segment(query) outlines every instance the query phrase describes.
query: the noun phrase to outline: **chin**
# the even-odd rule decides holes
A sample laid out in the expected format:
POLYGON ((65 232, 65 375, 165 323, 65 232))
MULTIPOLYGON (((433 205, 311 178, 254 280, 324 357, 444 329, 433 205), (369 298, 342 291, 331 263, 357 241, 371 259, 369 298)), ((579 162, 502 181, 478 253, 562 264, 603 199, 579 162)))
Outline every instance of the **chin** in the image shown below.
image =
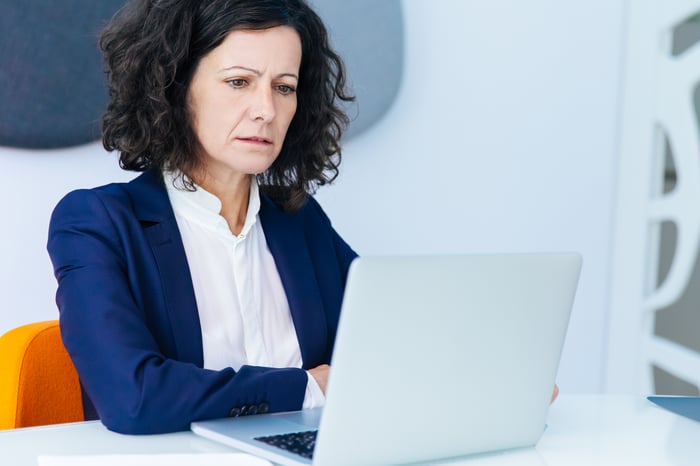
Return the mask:
POLYGON ((272 166, 276 159, 276 157, 269 160, 266 160, 265 163, 260 163, 252 164, 251 169, 251 174, 260 174, 266 171, 272 166))
POLYGON ((246 167, 246 169, 242 170, 246 174, 254 176, 259 175, 263 173, 269 169, 272 164, 270 163, 271 164, 267 164, 263 165, 257 164, 246 167))

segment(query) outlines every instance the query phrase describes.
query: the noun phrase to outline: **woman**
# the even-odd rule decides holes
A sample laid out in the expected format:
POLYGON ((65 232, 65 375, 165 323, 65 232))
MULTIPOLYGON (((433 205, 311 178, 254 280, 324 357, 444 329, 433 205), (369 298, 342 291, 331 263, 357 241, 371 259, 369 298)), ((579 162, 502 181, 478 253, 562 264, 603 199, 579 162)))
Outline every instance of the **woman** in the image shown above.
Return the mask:
POLYGON ((187 429, 193 420, 306 408, 322 404, 348 266, 356 255, 333 229, 326 215, 308 194, 337 176, 341 133, 348 120, 337 104, 347 99, 342 61, 330 48, 323 23, 303 0, 135 0, 118 13, 104 31, 99 42, 106 58, 110 103, 102 124, 104 148, 119 151, 122 168, 145 172, 133 181, 73 192, 60 201, 51 218, 48 247, 58 282, 57 300, 64 343, 74 362, 85 391, 103 423, 111 430, 126 433, 157 433, 187 429))

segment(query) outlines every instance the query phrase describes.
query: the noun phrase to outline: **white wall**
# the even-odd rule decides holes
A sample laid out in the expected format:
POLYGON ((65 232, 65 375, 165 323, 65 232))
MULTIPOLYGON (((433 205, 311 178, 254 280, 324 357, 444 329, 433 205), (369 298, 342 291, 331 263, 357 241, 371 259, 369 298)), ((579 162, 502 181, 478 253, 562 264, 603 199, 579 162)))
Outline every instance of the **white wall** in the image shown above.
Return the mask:
POLYGON ((111 181, 127 180, 135 175, 118 169, 116 156, 106 153, 98 143, 66 150, 39 152, 13 150, 0 147, 0 166, 2 170, 0 189, 2 227, 0 231, 0 256, 3 262, 0 272, 0 293, 3 305, 0 311, 0 333, 22 324, 39 320, 55 319, 59 316, 53 300, 56 286, 46 248, 48 224, 51 211, 60 198, 71 189, 96 186, 111 181))
MULTIPOLYGON (((346 145, 342 176, 335 186, 323 188, 318 196, 341 233, 361 254, 424 252, 484 252, 578 250, 584 255, 585 264, 558 380, 563 391, 594 392, 601 390, 605 343, 608 270, 616 152, 616 138, 623 21, 623 0, 591 0, 584 2, 497 0, 405 0, 406 32, 405 79, 396 103, 382 122, 346 145)), ((104 156, 97 145, 67 151, 76 154, 66 157, 21 154, 0 148, 0 160, 4 175, 0 190, 3 218, 0 283, 5 305, 0 313, 0 332, 25 322, 56 317, 53 302, 54 283, 44 246, 49 210, 66 190, 133 176, 119 171, 112 156, 104 156)))
POLYGON ((612 208, 615 174, 618 95, 623 28, 623 0, 592 0, 585 2, 560 2, 556 0, 530 0, 438 1, 404 0, 407 39, 404 83, 394 107, 379 125, 346 145, 342 175, 335 187, 322 189, 318 196, 340 232, 362 254, 426 252, 580 251, 584 257, 584 267, 559 374, 559 382, 563 392, 596 392, 602 390, 612 208))

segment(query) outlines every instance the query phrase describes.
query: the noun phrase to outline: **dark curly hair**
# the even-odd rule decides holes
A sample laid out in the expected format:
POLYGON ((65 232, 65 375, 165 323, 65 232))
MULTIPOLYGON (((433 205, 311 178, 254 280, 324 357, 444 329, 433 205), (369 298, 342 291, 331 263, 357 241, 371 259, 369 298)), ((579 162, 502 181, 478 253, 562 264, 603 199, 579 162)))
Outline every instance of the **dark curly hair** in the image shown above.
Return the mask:
POLYGON ((185 189, 195 189, 189 176, 197 168, 199 144, 193 130, 186 102, 188 88, 200 59, 223 42, 228 33, 234 30, 266 29, 277 26, 290 26, 299 34, 302 46, 302 56, 297 93, 297 109, 278 157, 268 170, 258 176, 262 189, 288 210, 298 209, 318 186, 331 182, 337 177, 341 156, 340 138, 349 121, 339 102, 355 99, 347 92, 344 66, 340 57, 331 49, 325 25, 304 0, 134 0, 120 10, 102 32, 99 43, 105 57, 110 103, 103 118, 102 141, 107 151, 120 151, 120 166, 125 170, 144 171, 153 167, 162 170, 178 170, 185 175, 182 179, 185 189))

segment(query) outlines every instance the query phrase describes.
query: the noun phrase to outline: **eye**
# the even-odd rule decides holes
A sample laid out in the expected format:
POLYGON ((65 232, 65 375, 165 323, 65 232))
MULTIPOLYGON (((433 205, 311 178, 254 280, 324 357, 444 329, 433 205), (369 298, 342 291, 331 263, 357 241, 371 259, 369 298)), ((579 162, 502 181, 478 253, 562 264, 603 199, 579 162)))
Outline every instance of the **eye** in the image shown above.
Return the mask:
POLYGON ((292 86, 284 84, 281 84, 276 86, 277 91, 283 95, 287 95, 292 94, 297 90, 292 86))
POLYGON ((236 88, 242 88, 246 86, 248 82, 244 79, 239 78, 235 78, 227 81, 227 82, 231 87, 236 88))

